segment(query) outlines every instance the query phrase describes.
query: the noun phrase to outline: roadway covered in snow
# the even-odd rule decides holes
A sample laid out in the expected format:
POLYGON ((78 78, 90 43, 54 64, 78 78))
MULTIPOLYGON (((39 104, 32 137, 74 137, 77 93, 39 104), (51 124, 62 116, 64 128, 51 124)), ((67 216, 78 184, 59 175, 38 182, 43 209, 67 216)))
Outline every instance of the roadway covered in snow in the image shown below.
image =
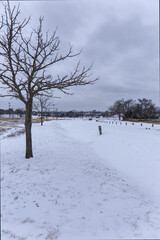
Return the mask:
POLYGON ((1 210, 2 208, 2 240, 11 239, 22 240, 45 240, 49 239, 68 240, 79 240, 117 238, 160 238, 160 195, 159 191, 160 187, 160 176, 159 172, 160 166, 160 127, 146 124, 142 126, 139 124, 132 125, 131 123, 127 125, 118 123, 110 124, 105 122, 101 122, 82 120, 60 120, 45 123, 43 127, 38 124, 33 124, 33 138, 34 158, 27 160, 24 158, 25 146, 25 136, 21 134, 14 137, 6 138, 1 137, 1 175, 2 197, 1 210), (97 129, 101 124, 103 134, 100 136, 97 129))

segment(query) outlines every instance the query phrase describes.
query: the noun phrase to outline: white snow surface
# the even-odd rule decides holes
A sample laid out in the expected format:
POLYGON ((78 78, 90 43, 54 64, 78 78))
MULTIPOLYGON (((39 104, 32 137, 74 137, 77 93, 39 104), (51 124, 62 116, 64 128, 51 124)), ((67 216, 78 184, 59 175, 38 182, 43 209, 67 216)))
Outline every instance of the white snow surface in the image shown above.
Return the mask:
POLYGON ((84 240, 117 239, 151 239, 160 238, 160 134, 160 126, 156 125, 153 128, 150 123, 142 126, 138 123, 133 125, 130 123, 120 125, 120 122, 115 123, 104 121, 100 122, 83 120, 64 120, 45 122, 43 127, 38 124, 33 124, 32 130, 33 140, 34 158, 28 160, 24 158, 25 150, 25 134, 8 138, 1 137, 1 177, 2 197, 1 201, 2 225, 1 240, 84 240), (97 129, 101 124, 103 134, 100 136, 97 129))

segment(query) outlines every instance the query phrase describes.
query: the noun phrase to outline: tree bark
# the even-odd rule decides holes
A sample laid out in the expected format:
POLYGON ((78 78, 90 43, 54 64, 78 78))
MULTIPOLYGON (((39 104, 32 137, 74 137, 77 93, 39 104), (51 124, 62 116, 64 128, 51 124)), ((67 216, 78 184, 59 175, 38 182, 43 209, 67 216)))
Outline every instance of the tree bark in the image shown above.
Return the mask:
POLYGON ((43 124, 43 108, 41 106, 41 127, 43 124))
POLYGON ((29 158, 33 157, 32 146, 32 137, 31 133, 32 121, 32 102, 27 102, 26 107, 25 123, 26 140, 26 153, 25 158, 29 158))

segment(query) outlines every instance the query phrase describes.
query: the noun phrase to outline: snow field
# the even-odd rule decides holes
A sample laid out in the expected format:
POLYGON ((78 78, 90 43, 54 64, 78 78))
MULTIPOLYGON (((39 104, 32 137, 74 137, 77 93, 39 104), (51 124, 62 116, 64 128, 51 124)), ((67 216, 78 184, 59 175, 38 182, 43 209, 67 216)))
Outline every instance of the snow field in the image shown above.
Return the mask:
POLYGON ((69 135, 74 138, 81 141, 88 143, 91 148, 103 159, 103 163, 115 168, 124 174, 140 187, 148 191, 148 194, 151 194, 151 198, 155 197, 155 200, 160 200, 160 191, 157 191, 160 187, 159 183, 160 179, 159 173, 160 161, 160 125, 155 125, 155 127, 151 129, 151 124, 143 124, 142 128, 139 122, 133 126, 130 122, 126 127, 124 121, 121 126, 119 121, 117 126, 114 122, 114 124, 107 124, 103 121, 104 122, 99 122, 91 121, 93 122, 83 121, 80 125, 79 121, 75 120, 76 121, 65 121, 62 126, 67 130, 69 135), (102 127, 103 136, 98 136, 98 127, 100 124, 102 127))
POLYGON ((150 132, 144 129, 118 126, 110 126, 104 123, 98 123, 94 121, 70 120, 54 121, 45 123, 43 127, 37 124, 33 125, 33 138, 34 158, 29 160, 24 159, 25 143, 25 136, 21 135, 13 138, 6 138, 1 140, 2 196, 2 240, 10 239, 23 240, 21 239, 31 240, 40 239, 77 240, 119 238, 156 238, 160 237, 160 226, 159 185, 158 171, 155 173, 160 164, 158 146, 160 142, 160 132, 155 130, 150 132), (98 136, 98 125, 102 125, 103 136, 98 136), (151 175, 147 175, 149 168, 151 175))

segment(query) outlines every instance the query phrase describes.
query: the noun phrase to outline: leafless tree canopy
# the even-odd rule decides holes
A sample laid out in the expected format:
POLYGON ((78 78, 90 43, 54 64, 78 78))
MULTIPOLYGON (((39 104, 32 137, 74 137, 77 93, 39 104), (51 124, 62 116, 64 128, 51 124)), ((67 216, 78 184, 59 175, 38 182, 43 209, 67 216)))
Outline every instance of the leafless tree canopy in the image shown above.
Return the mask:
POLYGON ((47 108, 52 107, 55 105, 51 100, 51 98, 47 96, 39 95, 41 96, 37 96, 36 99, 38 101, 34 102, 33 107, 33 108, 39 112, 40 112, 41 118, 41 125, 43 125, 43 112, 48 110, 47 109, 47 108))
POLYGON ((53 107, 55 104, 52 102, 50 97, 43 96, 39 95, 41 96, 37 96, 36 99, 37 100, 34 104, 34 106, 33 106, 35 110, 40 111, 41 109, 44 110, 45 108, 45 110, 50 107, 53 107))
POLYGON ((47 31, 44 35, 42 29, 43 17, 39 18, 39 26, 31 32, 29 37, 25 37, 24 30, 30 19, 26 19, 22 22, 19 22, 18 18, 20 14, 20 9, 15 7, 11 10, 9 3, 5 6, 4 25, 0 37, 1 54, 5 59, 4 63, 0 63, 0 74, 1 82, 7 90, 7 96, 18 98, 25 103, 35 96, 40 94, 51 95, 51 89, 58 89, 66 93, 69 86, 84 85, 94 83, 96 79, 92 80, 87 80, 90 75, 91 66, 87 68, 83 67, 80 71, 80 61, 76 66, 73 72, 62 77, 57 75, 56 79, 53 79, 51 74, 48 74, 47 69, 58 62, 74 57, 79 54, 73 54, 73 50, 71 46, 65 55, 59 55, 59 48, 60 42, 59 37, 56 36, 56 30, 51 37, 47 31))
POLYGON ((54 79, 51 74, 48 73, 48 68, 50 68, 57 63, 79 55, 81 53, 74 54, 71 45, 69 48, 68 52, 64 54, 59 54, 60 42, 59 38, 56 34, 56 29, 51 37, 48 32, 44 33, 42 29, 43 21, 42 17, 39 18, 39 23, 37 28, 32 30, 29 36, 26 35, 26 30, 31 18, 21 21, 19 17, 20 15, 20 11, 19 6, 11 8, 9 1, 3 4, 4 8, 4 15, 0 23, 0 57, 3 61, 0 60, 0 86, 5 89, 5 93, 0 95, 2 97, 8 96, 16 98, 20 100, 25 104, 26 110, 25 124, 26 130, 26 148, 29 149, 25 157, 32 157, 31 130, 32 121, 31 121, 33 102, 33 98, 40 95, 47 96, 52 96, 52 92, 55 88, 64 92, 64 93, 68 93, 68 87, 82 85, 92 84, 98 79, 90 79, 90 71, 92 66, 80 68, 80 62, 78 62, 72 73, 61 76, 57 75, 54 79))

